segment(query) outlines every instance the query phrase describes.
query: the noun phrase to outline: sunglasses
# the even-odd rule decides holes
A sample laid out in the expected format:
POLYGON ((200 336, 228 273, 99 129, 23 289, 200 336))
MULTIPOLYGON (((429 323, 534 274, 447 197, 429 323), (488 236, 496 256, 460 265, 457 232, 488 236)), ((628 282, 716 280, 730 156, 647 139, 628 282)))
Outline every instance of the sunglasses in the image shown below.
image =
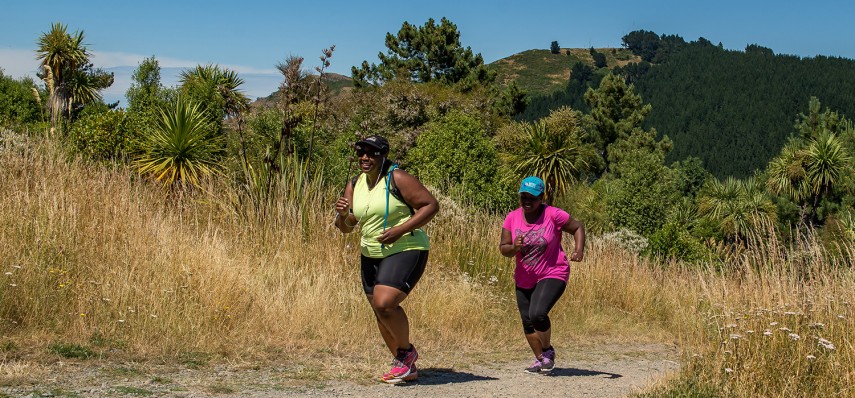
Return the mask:
POLYGON ((376 157, 382 155, 382 152, 378 150, 367 150, 363 148, 356 148, 356 153, 357 157, 361 157, 367 154, 368 156, 372 157, 376 157))

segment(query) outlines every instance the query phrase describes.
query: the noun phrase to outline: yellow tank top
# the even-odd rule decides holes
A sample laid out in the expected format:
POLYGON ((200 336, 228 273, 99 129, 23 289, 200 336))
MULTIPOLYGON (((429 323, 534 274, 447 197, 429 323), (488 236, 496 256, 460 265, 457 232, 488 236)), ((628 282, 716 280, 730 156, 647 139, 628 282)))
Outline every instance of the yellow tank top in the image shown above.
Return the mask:
MULTIPOLYGON (((366 179, 367 175, 363 173, 359 177, 354 187, 353 196, 353 212, 361 229, 361 247, 362 255, 372 258, 384 258, 394 254, 409 250, 429 250, 430 246, 428 237, 424 231, 420 228, 404 235, 392 244, 381 245, 376 239, 383 231, 384 218, 386 214, 387 194, 386 180, 387 176, 382 177, 373 188, 369 189, 366 179)), ((387 229, 404 223, 411 217, 410 210, 406 204, 389 194, 388 199, 388 217, 385 224, 387 229)))

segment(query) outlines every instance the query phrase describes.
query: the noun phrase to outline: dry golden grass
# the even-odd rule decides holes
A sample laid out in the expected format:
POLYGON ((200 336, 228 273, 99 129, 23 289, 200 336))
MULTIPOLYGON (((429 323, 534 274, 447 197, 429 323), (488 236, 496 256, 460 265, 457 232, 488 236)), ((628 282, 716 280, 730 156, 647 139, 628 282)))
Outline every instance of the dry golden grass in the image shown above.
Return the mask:
MULTIPOLYGON (((263 222, 237 202, 238 192, 218 182, 193 195, 173 199, 125 169, 108 170, 64 159, 53 145, 38 140, 15 148, 0 147, 0 339, 0 384, 19 381, 18 364, 52 357, 48 347, 55 343, 78 344, 105 358, 159 359, 177 362, 234 359, 293 362, 298 377, 360 377, 371 373, 389 359, 358 281, 358 237, 341 234, 331 226, 334 193, 309 186, 296 200, 277 202, 263 222), (322 374, 301 374, 310 355, 329 359, 322 374)), ((851 396, 855 369, 853 347, 855 280, 850 269, 852 255, 833 260, 810 238, 798 248, 782 248, 778 241, 764 240, 731 261, 706 270, 641 258, 590 236, 585 262, 574 263, 567 291, 552 313, 557 346, 619 342, 677 342, 687 355, 680 375, 661 389, 672 391, 698 384, 731 396, 801 396, 800 384, 819 395, 837 391, 851 396)), ((502 217, 464 209, 443 198, 441 214, 427 227, 433 245, 426 274, 404 306, 411 318, 412 334, 428 366, 465 366, 475 361, 526 354, 514 300, 511 262, 496 250, 502 217)))

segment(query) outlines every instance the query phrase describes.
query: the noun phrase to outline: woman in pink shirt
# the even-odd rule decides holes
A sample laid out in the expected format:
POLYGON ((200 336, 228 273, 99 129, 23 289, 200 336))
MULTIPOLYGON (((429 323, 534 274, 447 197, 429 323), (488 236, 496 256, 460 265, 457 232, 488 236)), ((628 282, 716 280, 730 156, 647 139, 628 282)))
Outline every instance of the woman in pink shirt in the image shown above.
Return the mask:
POLYGON ((503 224, 500 247, 502 255, 515 258, 516 265, 514 274, 517 302, 526 339, 535 356, 535 361, 524 371, 545 374, 553 371, 555 360, 555 351, 551 344, 551 325, 548 313, 564 292, 569 276, 570 268, 568 259, 561 246, 562 231, 573 235, 575 245, 569 261, 582 261, 584 255, 585 235, 584 226, 563 210, 543 203, 544 182, 539 178, 531 176, 523 179, 519 192, 520 207, 507 215, 503 224))

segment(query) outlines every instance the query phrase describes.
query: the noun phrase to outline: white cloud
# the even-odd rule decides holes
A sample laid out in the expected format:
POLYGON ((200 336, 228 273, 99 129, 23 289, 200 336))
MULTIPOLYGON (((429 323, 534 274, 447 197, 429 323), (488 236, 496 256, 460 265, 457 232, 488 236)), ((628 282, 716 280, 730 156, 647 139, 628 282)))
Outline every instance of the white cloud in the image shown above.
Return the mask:
MULTIPOLYGON (((242 87, 245 93, 251 98, 266 96, 276 90, 281 79, 279 72, 272 68, 266 69, 243 65, 223 64, 212 61, 197 61, 155 56, 161 68, 161 79, 163 85, 170 86, 177 84, 178 76, 182 70, 205 64, 218 64, 222 67, 235 71, 244 79, 245 83, 242 87)), ((138 66, 140 62, 151 55, 142 55, 129 53, 93 51, 91 59, 95 66, 114 73, 114 84, 110 87, 101 92, 106 102, 121 101, 121 106, 126 106, 124 96, 131 83, 131 74, 138 66)), ((5 74, 17 78, 29 76, 35 79, 38 62, 35 58, 34 50, 8 48, 0 48, 0 66, 5 74)))
POLYGON ((38 70, 38 63, 34 50, 28 50, 9 48, 0 48, 0 68, 4 69, 4 74, 17 78, 28 76, 35 78, 36 73, 38 70))

